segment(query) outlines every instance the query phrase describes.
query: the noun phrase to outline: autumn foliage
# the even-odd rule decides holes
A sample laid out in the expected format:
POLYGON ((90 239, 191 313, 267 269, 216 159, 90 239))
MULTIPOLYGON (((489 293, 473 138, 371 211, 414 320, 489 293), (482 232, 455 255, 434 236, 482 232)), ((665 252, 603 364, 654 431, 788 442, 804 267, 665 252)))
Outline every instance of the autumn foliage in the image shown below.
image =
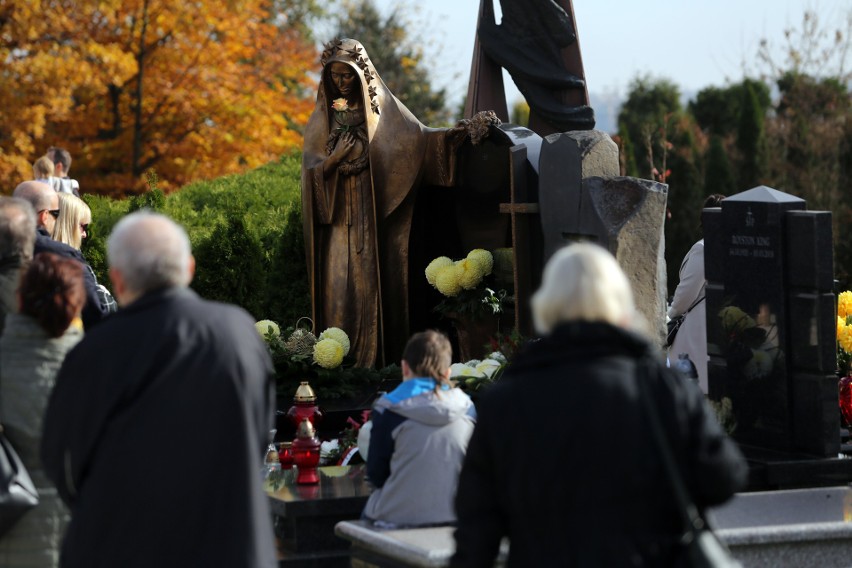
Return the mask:
POLYGON ((312 107, 313 81, 308 73, 316 68, 317 52, 295 26, 288 26, 285 15, 273 15, 271 4, 262 0, 198 0, 190 2, 167 0, 8 0, 0 3, 0 156, 0 181, 6 194, 20 181, 31 178, 31 163, 51 145, 68 147, 74 159, 70 172, 84 191, 118 195, 136 192, 144 187, 144 171, 155 167, 164 190, 175 189, 189 181, 241 171, 274 160, 285 151, 301 145, 301 130, 312 107))

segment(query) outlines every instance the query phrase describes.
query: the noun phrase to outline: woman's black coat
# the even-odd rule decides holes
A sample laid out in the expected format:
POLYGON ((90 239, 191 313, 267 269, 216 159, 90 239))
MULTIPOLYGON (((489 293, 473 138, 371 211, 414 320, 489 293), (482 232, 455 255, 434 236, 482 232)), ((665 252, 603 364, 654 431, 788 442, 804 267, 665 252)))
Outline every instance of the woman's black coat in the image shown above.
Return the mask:
POLYGON ((655 446, 637 388, 637 364, 650 365, 648 384, 691 496, 701 508, 724 502, 743 485, 748 469, 737 447, 722 431, 698 387, 659 363, 651 345, 636 335, 603 323, 572 322, 564 324, 517 356, 502 379, 477 400, 478 419, 461 474, 456 501, 459 525, 456 534, 457 550, 451 566, 492 566, 502 537, 510 538, 509 566, 669 566, 674 541, 683 530, 672 491, 655 446))

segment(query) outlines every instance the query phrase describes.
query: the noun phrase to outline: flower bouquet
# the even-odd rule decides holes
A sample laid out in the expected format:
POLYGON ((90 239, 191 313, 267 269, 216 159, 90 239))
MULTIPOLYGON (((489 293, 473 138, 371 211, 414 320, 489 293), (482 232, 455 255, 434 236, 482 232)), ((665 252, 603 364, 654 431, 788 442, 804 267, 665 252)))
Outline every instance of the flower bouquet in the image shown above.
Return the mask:
POLYGON ((849 365, 852 358, 852 291, 844 291, 838 295, 837 332, 837 370, 840 375, 846 375, 850 370, 849 365))
POLYGON ((430 262, 425 271, 426 280, 445 297, 433 310, 446 316, 480 319, 486 314, 497 315, 503 311, 503 303, 506 297, 506 290, 496 291, 487 285, 486 280, 492 273, 494 261, 492 254, 484 249, 474 249, 463 259, 455 261, 445 256, 438 257, 430 262))
POLYGON ((508 362, 506 357, 501 352, 492 352, 481 360, 474 359, 470 360, 465 363, 456 363, 450 366, 451 377, 460 387, 467 391, 477 391, 485 387, 498 380, 504 371, 508 362))
POLYGON ((382 369, 356 367, 348 354, 350 347, 350 339, 343 329, 334 327, 328 328, 317 337, 311 330, 300 327, 301 322, 309 318, 301 318, 295 326, 282 331, 276 321, 262 320, 256 323, 256 327, 266 343, 275 367, 278 392, 285 396, 291 396, 302 380, 308 380, 319 398, 325 400, 352 397, 378 387, 384 380, 400 378, 401 374, 398 365, 391 365, 382 369))

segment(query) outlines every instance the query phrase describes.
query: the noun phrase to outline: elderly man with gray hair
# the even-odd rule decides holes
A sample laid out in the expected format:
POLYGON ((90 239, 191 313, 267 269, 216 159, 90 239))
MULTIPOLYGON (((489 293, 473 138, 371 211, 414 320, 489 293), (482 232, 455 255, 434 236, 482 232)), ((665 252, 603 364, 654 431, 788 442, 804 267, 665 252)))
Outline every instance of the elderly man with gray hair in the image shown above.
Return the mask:
POLYGON ((273 370, 266 346, 254 327, 254 318, 238 307, 204 300, 187 287, 195 271, 189 240, 184 230, 164 215, 138 211, 117 223, 108 241, 109 271, 120 310, 94 328, 66 358, 46 413, 41 454, 47 472, 73 514, 63 545, 62 566, 69 568, 98 565, 123 566, 218 566, 277 567, 269 508, 261 484, 261 457, 273 424, 274 403, 273 370))
POLYGON ((16 294, 22 269, 32 257, 36 231, 36 218, 33 210, 27 202, 21 199, 4 196, 0 196, 0 335, 4 328, 6 314, 18 311, 16 294))

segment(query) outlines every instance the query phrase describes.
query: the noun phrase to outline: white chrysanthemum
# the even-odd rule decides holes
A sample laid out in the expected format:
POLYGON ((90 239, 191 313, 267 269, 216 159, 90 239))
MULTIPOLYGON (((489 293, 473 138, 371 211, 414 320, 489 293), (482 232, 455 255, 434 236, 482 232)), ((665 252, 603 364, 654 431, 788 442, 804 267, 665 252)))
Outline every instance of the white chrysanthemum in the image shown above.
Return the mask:
POLYGON ((498 351, 495 351, 487 355, 486 359, 491 359, 497 361, 502 364, 506 364, 508 361, 504 354, 498 351))
POLYGON ((347 334, 342 329, 335 327, 331 327, 322 332, 318 338, 319 342, 325 339, 332 339, 339 342, 343 348, 343 356, 347 355, 350 349, 350 340, 347 334))
POLYGON ((452 378, 469 377, 481 378, 485 377, 484 373, 478 371, 473 367, 467 364, 461 363, 456 363, 451 365, 450 369, 452 378))
POLYGON ((460 270, 458 265, 452 264, 438 269, 435 280, 435 286, 442 295, 449 297, 453 297, 459 294, 462 288, 459 282, 460 270))
POLYGON ((442 268, 453 265, 453 261, 449 257, 441 256, 431 261, 425 270, 425 275, 429 284, 435 287, 438 270, 442 268))
POLYGON ((476 263, 480 266, 483 277, 484 276, 491 274, 494 261, 492 253, 483 249, 474 249, 467 254, 467 259, 476 263))
POLYGON ((328 369, 333 369, 339 366, 343 359, 343 346, 337 341, 333 339, 325 339, 317 342, 314 346, 313 355, 313 360, 322 367, 328 369))
POLYGON ((271 332, 274 337, 276 338, 280 337, 280 329, 277 323, 271 320, 261 320, 257 322, 256 321, 255 326, 260 335, 265 338, 267 334, 271 332))
POLYGON ((477 371, 483 373, 486 377, 491 378, 494 374, 502 365, 500 362, 492 359, 485 359, 478 364, 475 368, 477 371))
POLYGON ((457 265, 460 269, 459 280, 461 287, 468 290, 472 290, 478 285, 479 285, 485 275, 482 264, 478 261, 467 258, 458 262, 457 265))

